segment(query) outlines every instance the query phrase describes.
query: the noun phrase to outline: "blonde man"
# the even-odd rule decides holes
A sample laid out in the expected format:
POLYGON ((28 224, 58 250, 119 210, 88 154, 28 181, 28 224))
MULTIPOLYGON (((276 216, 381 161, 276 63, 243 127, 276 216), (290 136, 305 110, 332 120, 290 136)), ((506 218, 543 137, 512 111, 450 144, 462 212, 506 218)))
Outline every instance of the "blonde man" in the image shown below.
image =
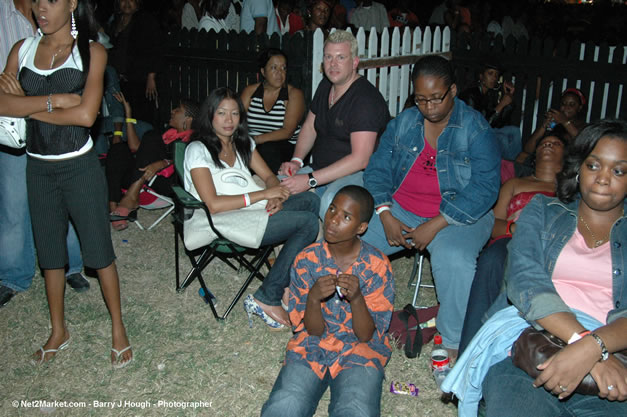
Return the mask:
POLYGON ((292 160, 282 164, 278 173, 286 177, 281 182, 294 194, 313 189, 321 197, 320 218, 323 219, 329 205, 338 190, 347 185, 363 185, 362 176, 375 147, 378 136, 382 133, 389 119, 389 113, 384 99, 375 87, 357 73, 359 58, 357 52, 357 41, 351 33, 339 30, 330 35, 325 42, 323 64, 326 78, 319 85, 311 104, 309 112, 299 134, 292 160), (304 161, 310 153, 312 157, 312 164, 305 166, 304 161))

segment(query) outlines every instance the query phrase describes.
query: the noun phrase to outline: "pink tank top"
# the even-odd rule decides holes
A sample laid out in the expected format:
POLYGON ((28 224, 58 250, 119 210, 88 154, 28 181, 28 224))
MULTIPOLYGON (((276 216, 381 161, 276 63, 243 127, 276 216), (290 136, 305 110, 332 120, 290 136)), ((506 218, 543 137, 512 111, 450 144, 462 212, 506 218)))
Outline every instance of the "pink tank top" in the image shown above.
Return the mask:
POLYGON ((425 140, 425 146, 413 165, 399 188, 393 196, 394 200, 404 209, 422 217, 431 218, 438 215, 441 202, 441 197, 436 165, 436 150, 425 140))
POLYGON ((610 243, 606 242, 597 248, 589 248, 586 243, 578 228, 558 256, 553 272, 552 279, 555 288, 560 297, 568 306, 585 312, 598 320, 602 323, 606 323, 608 312, 613 309, 612 288, 612 264, 610 243))

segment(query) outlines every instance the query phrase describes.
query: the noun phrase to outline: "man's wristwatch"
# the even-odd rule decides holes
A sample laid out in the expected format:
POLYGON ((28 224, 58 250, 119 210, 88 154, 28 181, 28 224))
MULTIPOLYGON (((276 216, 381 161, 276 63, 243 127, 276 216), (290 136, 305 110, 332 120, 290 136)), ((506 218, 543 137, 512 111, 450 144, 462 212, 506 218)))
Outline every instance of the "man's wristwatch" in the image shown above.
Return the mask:
POLYGON ((308 179, 308 184, 310 188, 315 188, 318 184, 318 182, 313 175, 313 173, 308 173, 309 181, 308 179))

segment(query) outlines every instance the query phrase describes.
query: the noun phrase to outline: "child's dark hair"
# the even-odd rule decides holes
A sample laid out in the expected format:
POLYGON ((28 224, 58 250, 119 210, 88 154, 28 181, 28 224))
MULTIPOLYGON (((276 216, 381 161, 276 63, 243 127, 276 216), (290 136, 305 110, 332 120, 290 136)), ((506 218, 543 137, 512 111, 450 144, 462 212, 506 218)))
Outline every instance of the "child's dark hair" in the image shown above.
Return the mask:
POLYGON ((565 159, 564 168, 558 176, 558 181, 556 193, 558 198, 565 203, 572 202, 579 191, 577 176, 583 163, 595 147, 601 138, 606 137, 625 141, 627 138, 627 122, 620 120, 603 120, 594 123, 584 128, 574 140, 570 146, 569 151, 565 159))
POLYGON ((418 60, 415 64, 412 73, 412 81, 414 81, 420 76, 432 76, 444 79, 446 85, 449 86, 455 83, 455 78, 453 68, 450 62, 441 56, 433 55, 418 60))
POLYGON ((341 194, 346 195, 356 202, 360 208, 360 222, 369 222, 373 214, 374 208, 374 200, 371 194, 363 187, 355 185, 349 185, 342 188, 336 193, 336 197, 341 194))
POLYGON ((245 109, 239 97, 230 89, 226 87, 221 87, 212 91, 202 104, 200 108, 198 117, 194 119, 192 127, 195 131, 192 137, 192 141, 201 141, 207 148, 210 153, 215 164, 219 167, 223 166, 219 158, 222 147, 220 140, 215 132, 212 123, 213 118, 221 102, 225 99, 231 99, 235 100, 238 106, 240 117, 239 123, 232 135, 232 139, 237 153, 248 168, 252 154, 251 147, 251 141, 249 137, 246 120, 246 114, 245 109))
POLYGON ((94 8, 91 0, 78 0, 76 9, 74 13, 78 35, 75 41, 79 51, 83 68, 83 74, 84 80, 86 80, 90 65, 90 40, 97 41, 97 25, 94 18, 94 8))

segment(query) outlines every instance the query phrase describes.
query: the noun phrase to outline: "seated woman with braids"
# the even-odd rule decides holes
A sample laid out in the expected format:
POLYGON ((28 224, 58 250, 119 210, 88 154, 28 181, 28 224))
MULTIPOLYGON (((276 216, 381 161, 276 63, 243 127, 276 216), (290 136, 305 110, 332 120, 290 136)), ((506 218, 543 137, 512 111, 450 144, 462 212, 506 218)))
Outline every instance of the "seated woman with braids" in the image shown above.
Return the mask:
POLYGON ((120 231, 128 228, 128 221, 136 220, 140 192, 143 186, 157 176, 150 186, 156 193, 168 196, 172 194, 170 179, 173 171, 167 172, 166 168, 172 164, 169 158, 171 154, 168 145, 178 139, 188 142, 192 132, 191 125, 198 112, 198 104, 188 100, 181 100, 180 105, 171 111, 171 117, 169 123, 170 128, 162 136, 155 130, 148 131, 140 138, 137 134, 132 116, 130 104, 121 93, 114 95, 124 105, 126 117, 126 129, 128 140, 113 142, 109 150, 106 162, 106 175, 108 184, 110 219, 115 230, 120 231))

